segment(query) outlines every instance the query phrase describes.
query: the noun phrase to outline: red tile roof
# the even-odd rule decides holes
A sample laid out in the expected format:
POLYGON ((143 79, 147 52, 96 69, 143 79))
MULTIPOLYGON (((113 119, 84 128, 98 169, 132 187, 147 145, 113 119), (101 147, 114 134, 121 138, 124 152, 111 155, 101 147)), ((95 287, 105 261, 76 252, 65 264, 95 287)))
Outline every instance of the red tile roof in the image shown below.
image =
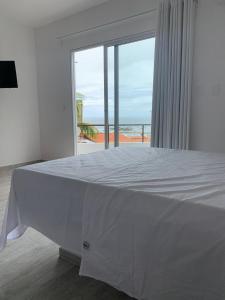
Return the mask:
MULTIPOLYGON (((142 136, 127 136, 123 134, 120 134, 119 137, 119 141, 122 143, 137 143, 142 142, 142 136)), ((93 138, 88 138, 92 141, 96 143, 104 143, 105 139, 105 137, 104 133, 99 133, 93 138)), ((109 136, 109 142, 112 143, 114 142, 114 133, 110 133, 109 136)), ((144 136, 143 141, 144 142, 150 142, 150 137, 144 136)))

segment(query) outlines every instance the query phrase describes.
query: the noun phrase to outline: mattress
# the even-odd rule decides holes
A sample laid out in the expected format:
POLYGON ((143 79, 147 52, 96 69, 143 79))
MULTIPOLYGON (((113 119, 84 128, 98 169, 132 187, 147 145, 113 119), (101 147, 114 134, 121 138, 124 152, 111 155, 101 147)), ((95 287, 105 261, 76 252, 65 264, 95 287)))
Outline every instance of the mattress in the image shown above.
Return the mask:
POLYGON ((14 172, 12 178, 9 200, 6 210, 0 237, 0 250, 4 248, 8 239, 15 239, 19 237, 26 231, 27 227, 31 227, 42 233, 65 249, 77 255, 81 256, 82 238, 81 239, 82 231, 83 203, 88 182, 100 182, 104 179, 106 174, 109 176, 117 173, 119 169, 123 168, 130 164, 141 159, 137 152, 139 148, 132 150, 128 149, 115 149, 93 153, 92 154, 68 157, 63 159, 54 160, 18 168, 14 172))
POLYGON ((13 175, 11 190, 0 239, 0 248, 4 247, 7 239, 19 237, 30 226, 41 232, 64 248, 76 254, 80 254, 82 259, 80 274, 104 281, 138 299, 161 300, 193 299, 198 300, 223 300, 225 295, 225 155, 188 151, 133 147, 131 148, 120 148, 47 162, 16 169, 13 175))

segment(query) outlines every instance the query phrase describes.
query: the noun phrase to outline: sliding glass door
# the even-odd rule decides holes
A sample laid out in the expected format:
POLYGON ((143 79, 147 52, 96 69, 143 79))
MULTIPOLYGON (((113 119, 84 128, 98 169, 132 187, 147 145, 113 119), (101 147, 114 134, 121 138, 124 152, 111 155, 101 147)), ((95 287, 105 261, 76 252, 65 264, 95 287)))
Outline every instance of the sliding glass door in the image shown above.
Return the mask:
POLYGON ((154 39, 148 39, 126 44, 118 47, 118 74, 119 80, 118 91, 119 95, 118 114, 119 138, 118 144, 121 146, 124 145, 129 145, 142 144, 146 143, 150 144, 150 129, 152 106, 152 89, 153 83, 154 53, 154 39))
POLYGON ((74 75, 75 83, 74 81, 75 93, 75 118, 76 122, 75 126, 76 138, 76 143, 75 147, 77 151, 77 154, 87 153, 105 149, 105 125, 104 127, 105 119, 104 96, 104 47, 102 46, 81 51, 75 52, 73 61, 74 65, 74 75))
POLYGON ((143 40, 131 41, 124 43, 117 43, 80 51, 74 53, 73 59, 74 69, 75 106, 76 122, 75 126, 76 132, 76 148, 78 154, 93 152, 107 148, 127 145, 126 146, 150 144, 151 134, 152 89, 153 85, 154 60, 155 38, 147 38, 143 40))

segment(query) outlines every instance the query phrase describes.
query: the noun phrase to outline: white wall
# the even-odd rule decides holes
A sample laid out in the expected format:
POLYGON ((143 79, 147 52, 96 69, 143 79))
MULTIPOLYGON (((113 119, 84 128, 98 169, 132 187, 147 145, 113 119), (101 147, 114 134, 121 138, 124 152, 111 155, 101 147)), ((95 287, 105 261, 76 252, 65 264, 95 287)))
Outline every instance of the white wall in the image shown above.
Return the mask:
MULTIPOLYGON (((157 7, 157 0, 112 0, 102 5, 61 21, 36 30, 38 81, 40 103, 41 149, 43 159, 51 159, 73 154, 73 133, 72 110, 70 55, 70 50, 141 32, 155 30, 157 21, 156 12, 146 16, 115 26, 111 26, 82 35, 59 41, 56 37, 81 30, 125 17, 157 7)), ((196 41, 194 63, 194 81, 191 126, 191 143, 192 149, 211 151, 220 151, 225 152, 225 139, 223 135, 225 131, 224 115, 225 111, 225 29, 225 9, 219 3, 224 1, 199 0, 199 9, 196 27, 196 41)))
POLYGON ((193 92, 191 128, 191 145, 193 149, 221 152, 225 152, 225 1, 221 0, 200 0, 197 19, 196 44, 195 50, 194 69, 193 92))
POLYGON ((0 19, 0 60, 15 60, 17 72, 19 89, 0 89, 0 166, 8 165, 31 161, 40 159, 40 140, 39 117, 39 111, 37 93, 36 62, 35 51, 35 43, 33 30, 17 24, 12 21, 1 16, 0 19))

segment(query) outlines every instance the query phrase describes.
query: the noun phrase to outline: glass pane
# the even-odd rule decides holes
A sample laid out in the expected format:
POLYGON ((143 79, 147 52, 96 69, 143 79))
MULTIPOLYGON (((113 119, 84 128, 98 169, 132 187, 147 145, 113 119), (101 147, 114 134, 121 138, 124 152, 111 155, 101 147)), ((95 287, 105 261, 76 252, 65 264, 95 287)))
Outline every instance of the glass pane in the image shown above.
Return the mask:
POLYGON ((104 135, 105 131, 104 126, 104 47, 98 47, 82 51, 76 52, 74 56, 75 58, 74 65, 75 63, 75 80, 76 116, 77 124, 76 128, 77 138, 77 154, 89 153, 105 149, 105 139, 104 135))
POLYGON ((114 46, 108 48, 108 106, 109 126, 109 148, 112 147, 114 147, 114 46))
POLYGON ((144 144, 150 144, 151 126, 152 100, 153 79, 154 65, 154 59, 155 39, 152 38, 119 46, 119 139, 120 145, 127 144, 125 145, 144 144))

